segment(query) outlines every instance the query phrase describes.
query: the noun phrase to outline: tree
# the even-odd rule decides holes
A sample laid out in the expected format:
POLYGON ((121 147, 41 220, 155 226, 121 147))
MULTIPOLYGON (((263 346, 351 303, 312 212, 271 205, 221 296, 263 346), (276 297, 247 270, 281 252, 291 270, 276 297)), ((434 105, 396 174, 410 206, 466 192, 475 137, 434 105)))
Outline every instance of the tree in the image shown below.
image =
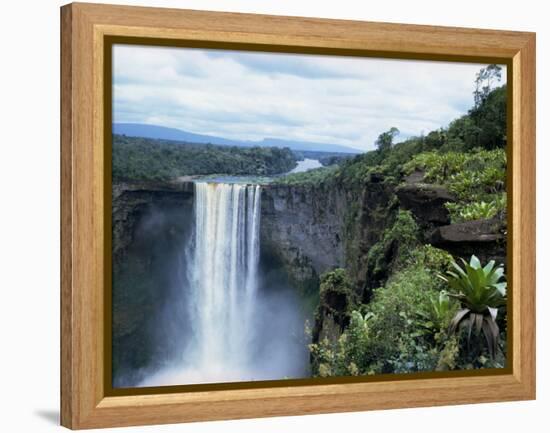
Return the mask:
POLYGON ((375 143, 379 152, 383 152, 392 147, 394 138, 398 135, 400 131, 395 127, 391 127, 389 130, 380 134, 375 143))
POLYGON ((475 107, 478 107, 487 97, 493 88, 494 84, 500 81, 501 77, 502 67, 495 64, 491 64, 486 67, 481 69, 476 76, 475 84, 474 99, 475 107))

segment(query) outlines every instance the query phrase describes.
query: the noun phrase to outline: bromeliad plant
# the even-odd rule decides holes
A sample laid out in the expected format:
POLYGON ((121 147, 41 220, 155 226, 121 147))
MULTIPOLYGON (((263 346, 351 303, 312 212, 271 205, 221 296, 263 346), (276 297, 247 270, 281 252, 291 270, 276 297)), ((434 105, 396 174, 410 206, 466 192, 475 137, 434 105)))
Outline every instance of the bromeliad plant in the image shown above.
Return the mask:
POLYGON ((454 292, 448 295, 460 301, 462 307, 451 320, 449 327, 449 333, 455 333, 464 326, 467 330, 469 346, 472 330, 478 335, 483 331, 487 344, 489 355, 494 359, 498 349, 499 328, 496 321, 498 308, 506 304, 506 290, 507 284, 504 280, 504 270, 502 266, 496 266, 493 260, 483 267, 476 256, 472 255, 469 263, 462 259, 464 270, 456 262, 452 261, 453 270, 447 272, 446 276, 437 275, 446 282, 454 292))
POLYGON ((427 312, 417 312, 417 315, 422 319, 418 323, 421 329, 430 334, 434 334, 448 327, 452 315, 455 309, 453 307, 453 303, 446 291, 440 291, 439 296, 430 298, 430 303, 427 312))

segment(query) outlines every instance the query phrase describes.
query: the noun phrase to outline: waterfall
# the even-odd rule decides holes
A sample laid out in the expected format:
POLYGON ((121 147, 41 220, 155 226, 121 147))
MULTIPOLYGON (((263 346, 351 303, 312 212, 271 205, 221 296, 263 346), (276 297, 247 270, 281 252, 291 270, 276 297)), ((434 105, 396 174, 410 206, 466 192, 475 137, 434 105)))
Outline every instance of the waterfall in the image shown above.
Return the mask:
MULTIPOLYGON (((190 313, 193 325, 195 366, 214 376, 223 371, 225 375, 236 375, 247 370, 251 362, 251 342, 253 337, 255 304, 259 255, 259 236, 261 187, 256 185, 196 182, 195 187, 195 236, 192 248, 190 274, 192 306, 190 313)), ((244 380, 253 378, 239 377, 244 380)))
POLYGON ((171 327, 166 331, 168 336, 180 333, 172 339, 181 345, 174 355, 148 371, 139 386, 153 386, 281 379, 287 377, 303 377, 307 374, 308 352, 304 342, 299 337, 305 318, 301 312, 295 290, 276 279, 263 278, 260 282, 258 272, 260 248, 259 238, 260 228, 261 186, 235 183, 223 183, 195 182, 194 220, 185 221, 194 227, 193 236, 182 245, 182 270, 177 285, 180 289, 170 301, 183 306, 172 310, 181 315, 172 319, 182 327, 171 327))

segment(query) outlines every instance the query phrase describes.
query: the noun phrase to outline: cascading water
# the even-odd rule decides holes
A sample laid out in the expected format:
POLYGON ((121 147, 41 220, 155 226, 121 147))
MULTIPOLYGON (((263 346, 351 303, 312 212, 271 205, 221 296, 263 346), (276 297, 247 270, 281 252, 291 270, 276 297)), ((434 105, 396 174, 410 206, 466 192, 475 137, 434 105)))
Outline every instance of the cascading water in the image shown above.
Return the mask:
POLYGON ((191 313, 194 330, 195 362, 203 368, 214 373, 219 369, 229 372, 246 370, 250 362, 250 345, 253 329, 252 325, 257 287, 261 187, 257 185, 214 183, 201 183, 195 183, 195 240, 193 249, 190 279, 192 288, 193 307, 191 313))
POLYGON ((181 279, 181 289, 172 301, 185 306, 179 311, 182 317, 173 317, 173 321, 183 318, 185 324, 179 331, 171 327, 167 335, 181 334, 173 337, 173 342, 185 340, 174 359, 167 359, 145 377, 139 386, 146 386, 262 380, 304 376, 308 359, 305 342, 298 338, 305 322, 296 293, 277 280, 269 282, 269 278, 262 278, 260 291, 259 280, 261 186, 248 184, 197 182, 194 186, 195 191, 194 214, 194 235, 190 243, 181 247, 185 250, 182 268, 186 269, 185 277, 181 279))

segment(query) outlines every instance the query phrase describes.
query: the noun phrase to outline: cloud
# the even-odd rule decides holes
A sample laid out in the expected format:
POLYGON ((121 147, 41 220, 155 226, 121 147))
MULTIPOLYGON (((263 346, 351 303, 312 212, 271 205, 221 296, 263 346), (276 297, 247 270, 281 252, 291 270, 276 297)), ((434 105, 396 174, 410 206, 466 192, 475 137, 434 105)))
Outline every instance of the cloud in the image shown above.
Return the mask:
POLYGON ((115 45, 113 55, 113 110, 115 122, 149 123, 235 139, 258 140, 269 137, 343 144, 363 150, 372 149, 377 135, 393 126, 400 128, 403 137, 420 134, 446 125, 455 118, 467 112, 473 101, 472 93, 475 75, 483 65, 475 64, 287 54, 276 54, 213 50, 115 45))

